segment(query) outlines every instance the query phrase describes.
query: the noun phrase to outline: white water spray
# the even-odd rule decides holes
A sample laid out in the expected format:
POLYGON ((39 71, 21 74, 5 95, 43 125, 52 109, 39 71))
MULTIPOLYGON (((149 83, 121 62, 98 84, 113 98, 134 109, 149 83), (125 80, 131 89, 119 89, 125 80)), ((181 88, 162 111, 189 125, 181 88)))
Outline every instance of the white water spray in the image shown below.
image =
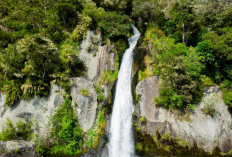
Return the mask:
POLYGON ((133 107, 131 87, 131 81, 132 77, 131 77, 133 57, 133 51, 135 47, 140 36, 140 34, 136 27, 132 26, 134 34, 135 35, 128 39, 129 43, 129 48, 125 51, 120 69, 117 82, 116 91, 113 110, 111 121, 110 132, 110 139, 109 156, 112 157, 133 157, 134 155, 134 145, 132 125, 132 119, 133 107))

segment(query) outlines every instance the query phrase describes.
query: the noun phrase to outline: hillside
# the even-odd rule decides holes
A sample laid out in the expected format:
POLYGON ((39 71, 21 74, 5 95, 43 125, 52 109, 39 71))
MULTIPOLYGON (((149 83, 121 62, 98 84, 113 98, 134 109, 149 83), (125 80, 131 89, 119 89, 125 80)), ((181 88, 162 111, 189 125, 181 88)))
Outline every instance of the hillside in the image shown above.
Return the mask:
MULTIPOLYGON (((123 156, 197 156, 201 155, 228 156, 232 154, 232 52, 232 7, 230 1, 169 0, 16 0, 2 0, 0 4, 0 148, 2 155, 9 156, 91 156, 116 156, 112 151, 113 128, 120 132, 124 131, 123 124, 129 125, 130 143, 123 146, 133 149, 131 155, 122 155, 123 150, 117 152, 123 156), (133 58, 126 60, 125 55, 130 50, 133 58), (118 110, 115 105, 124 103, 118 110), (122 107, 130 104, 128 111, 122 107), (113 123, 120 119, 118 127, 113 123), (138 38, 135 43, 134 36, 138 38), (113 112, 118 112, 115 117, 113 112), (121 115, 125 110, 127 113, 121 115)), ((119 135, 119 141, 123 141, 119 135)))

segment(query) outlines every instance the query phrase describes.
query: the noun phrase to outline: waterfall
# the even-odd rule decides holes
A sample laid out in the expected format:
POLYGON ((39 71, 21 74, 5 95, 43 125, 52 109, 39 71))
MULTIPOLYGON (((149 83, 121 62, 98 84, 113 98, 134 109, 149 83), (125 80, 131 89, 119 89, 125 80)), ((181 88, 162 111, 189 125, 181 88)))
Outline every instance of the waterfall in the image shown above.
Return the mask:
POLYGON ((135 47, 140 36, 140 34, 136 27, 132 26, 134 34, 135 35, 128 39, 129 43, 129 48, 125 51, 119 72, 118 77, 115 97, 112 116, 111 118, 110 135, 109 156, 112 157, 133 157, 134 155, 134 145, 132 125, 132 120, 133 106, 131 86, 132 80, 131 82, 132 77, 131 77, 133 57, 133 51, 135 47))

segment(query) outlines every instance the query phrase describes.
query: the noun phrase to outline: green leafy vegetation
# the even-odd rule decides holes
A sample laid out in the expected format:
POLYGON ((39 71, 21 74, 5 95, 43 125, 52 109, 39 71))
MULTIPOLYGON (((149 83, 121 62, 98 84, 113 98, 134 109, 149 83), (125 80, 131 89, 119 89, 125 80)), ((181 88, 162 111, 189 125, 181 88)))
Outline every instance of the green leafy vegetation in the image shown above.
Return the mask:
POLYGON ((75 115, 74 114, 73 109, 71 105, 71 100, 70 100, 66 97, 65 101, 51 118, 50 122, 51 130, 50 140, 53 139, 54 143, 49 144, 49 142, 37 140, 37 147, 36 149, 37 151, 40 155, 51 156, 77 156, 81 154, 83 150, 83 139, 84 135, 82 130, 78 123, 78 121, 75 115))
POLYGON ((215 114, 216 110, 215 112, 215 108, 214 104, 206 104, 202 110, 203 112, 204 113, 212 117, 213 118, 216 113, 215 114))
POLYGON ((93 129, 90 130, 87 134, 87 142, 86 140, 87 147, 96 149, 99 143, 99 141, 101 137, 104 133, 106 125, 105 110, 104 108, 103 110, 99 112, 94 126, 93 129))
POLYGON ((51 133, 51 137, 56 139, 55 145, 51 148, 51 154, 68 155, 77 155, 81 153, 81 150, 83 146, 83 132, 79 125, 76 117, 73 112, 73 110, 71 106, 71 100, 67 99, 65 99, 65 101, 63 105, 57 110, 55 114, 51 119, 51 128, 52 126, 51 133))
MULTIPOLYGON (((130 35, 130 23, 129 16, 121 12, 117 9, 113 9, 116 5, 106 1, 97 3, 90 1, 84 1, 78 0, 74 1, 68 0, 64 1, 60 0, 45 2, 39 0, 29 1, 25 2, 21 0, 17 1, 6 0, 0 2, 0 50, 0 59, 1 63, 0 68, 0 85, 1 91, 7 94, 6 105, 11 106, 19 99, 29 99, 36 95, 43 96, 47 96, 49 92, 50 86, 54 83, 61 85, 68 93, 70 89, 70 77, 76 77, 85 74, 85 67, 82 63, 79 58, 80 43, 85 37, 89 29, 97 30, 102 33, 106 43, 109 39, 117 42, 120 37, 124 39, 130 35), (109 6, 111 9, 104 8, 109 6)), ((101 84, 114 81, 118 72, 104 72, 106 79, 101 84)), ((117 3, 118 8, 127 8, 129 4, 127 1, 117 3)), ((116 47, 125 47, 117 45, 116 47)))
POLYGON ((223 92, 223 100, 231 107, 231 68, 231 30, 230 26, 231 20, 228 16, 231 12, 230 5, 225 1, 206 2, 185 0, 169 1, 158 1, 154 0, 144 1, 138 1, 134 0, 132 3, 132 14, 134 19, 136 20, 144 35, 142 43, 142 46, 147 52, 144 58, 144 65, 139 69, 138 78, 138 82, 152 75, 157 75, 161 77, 162 81, 160 85, 160 90, 159 97, 155 99, 155 103, 160 106, 171 109, 175 108, 182 109, 194 109, 196 105, 201 99, 204 87, 219 85, 223 92), (223 22, 226 18, 227 22, 223 22))
POLYGON ((201 72, 203 67, 200 62, 200 58, 195 54, 195 49, 191 47, 189 48, 185 46, 185 45, 181 43, 175 44, 175 40, 169 37, 165 36, 160 29, 151 27, 147 29, 147 31, 145 34, 145 40, 144 44, 151 42, 153 48, 152 53, 154 59, 150 61, 146 61, 147 68, 145 69, 145 73, 148 68, 153 71, 153 75, 160 75, 162 79, 162 83, 160 87, 160 92, 159 97, 155 99, 156 104, 168 108, 177 108, 182 109, 195 103, 200 100, 201 96, 202 87, 201 80, 201 72))
MULTIPOLYGON (((66 89, 68 89, 69 81, 69 77, 75 68, 76 65, 81 64, 77 56, 76 58, 74 53, 65 54, 65 50, 62 51, 62 58, 60 57, 60 53, 55 45, 52 41, 48 39, 42 34, 35 34, 31 36, 26 36, 22 39, 18 40, 15 44, 11 44, 4 50, 0 52, 0 58, 1 62, 0 69, 0 76, 1 80, 0 83, 1 91, 5 92, 7 96, 6 99, 6 105, 11 106, 17 99, 21 98, 28 99, 36 95, 44 96, 48 96, 50 86, 52 81, 54 81, 61 85, 66 89), (71 56, 72 60, 67 59, 67 55, 71 56)), ((63 45, 63 49, 68 45, 63 45)))
POLYGON ((139 122, 144 124, 145 123, 147 122, 146 117, 140 117, 139 120, 139 122))
POLYGON ((0 133, 0 139, 1 141, 16 140, 31 140, 33 136, 33 125, 31 121, 27 122, 28 123, 21 121, 18 122, 14 125, 11 120, 7 119, 6 126, 4 127, 0 133))
POLYGON ((118 70, 114 71, 109 70, 107 71, 103 71, 101 74, 99 80, 98 78, 98 83, 96 84, 103 85, 107 85, 115 81, 116 81, 118 73, 118 70))

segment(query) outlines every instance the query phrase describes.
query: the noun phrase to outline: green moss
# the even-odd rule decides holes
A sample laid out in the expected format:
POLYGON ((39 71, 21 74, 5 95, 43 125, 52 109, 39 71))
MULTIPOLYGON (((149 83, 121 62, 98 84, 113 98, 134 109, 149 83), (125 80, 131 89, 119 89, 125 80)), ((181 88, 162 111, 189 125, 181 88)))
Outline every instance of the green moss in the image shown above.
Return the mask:
POLYGON ((190 147, 187 141, 178 137, 171 137, 168 132, 165 133, 161 135, 158 130, 153 136, 152 136, 148 134, 144 133, 141 132, 141 130, 137 130, 137 139, 136 143, 140 143, 143 147, 143 150, 139 149, 138 151, 136 148, 137 153, 144 156, 148 155, 149 156, 153 154, 155 154, 159 156, 199 156, 210 155, 201 149, 196 146, 194 146, 190 147), (146 148, 146 152, 145 150, 144 148, 146 148))
POLYGON ((99 112, 94 126, 93 129, 90 130, 87 134, 87 139, 86 144, 89 150, 91 148, 96 149, 99 143, 100 138, 101 138, 104 133, 106 125, 105 113, 105 109, 103 109, 103 110, 99 112))
POLYGON ((139 122, 143 123, 143 124, 147 122, 146 117, 140 117, 139 120, 139 122))
POLYGON ((81 91, 80 91, 82 95, 86 96, 87 97, 88 97, 90 93, 89 92, 87 89, 81 89, 81 91))
POLYGON ((101 74, 99 79, 98 80, 97 84, 100 85, 107 85, 116 81, 118 75, 118 71, 117 70, 115 71, 111 71, 107 70, 109 71, 103 71, 101 74))
POLYGON ((168 140, 170 137, 169 138, 169 133, 168 132, 164 132, 166 133, 162 135, 162 139, 164 140, 168 140))
POLYGON ((188 145, 187 141, 184 139, 183 139, 178 142, 179 146, 183 147, 187 147, 188 145))
POLYGON ((136 145, 135 149, 138 151, 142 151, 143 149, 142 143, 136 143, 136 145))

